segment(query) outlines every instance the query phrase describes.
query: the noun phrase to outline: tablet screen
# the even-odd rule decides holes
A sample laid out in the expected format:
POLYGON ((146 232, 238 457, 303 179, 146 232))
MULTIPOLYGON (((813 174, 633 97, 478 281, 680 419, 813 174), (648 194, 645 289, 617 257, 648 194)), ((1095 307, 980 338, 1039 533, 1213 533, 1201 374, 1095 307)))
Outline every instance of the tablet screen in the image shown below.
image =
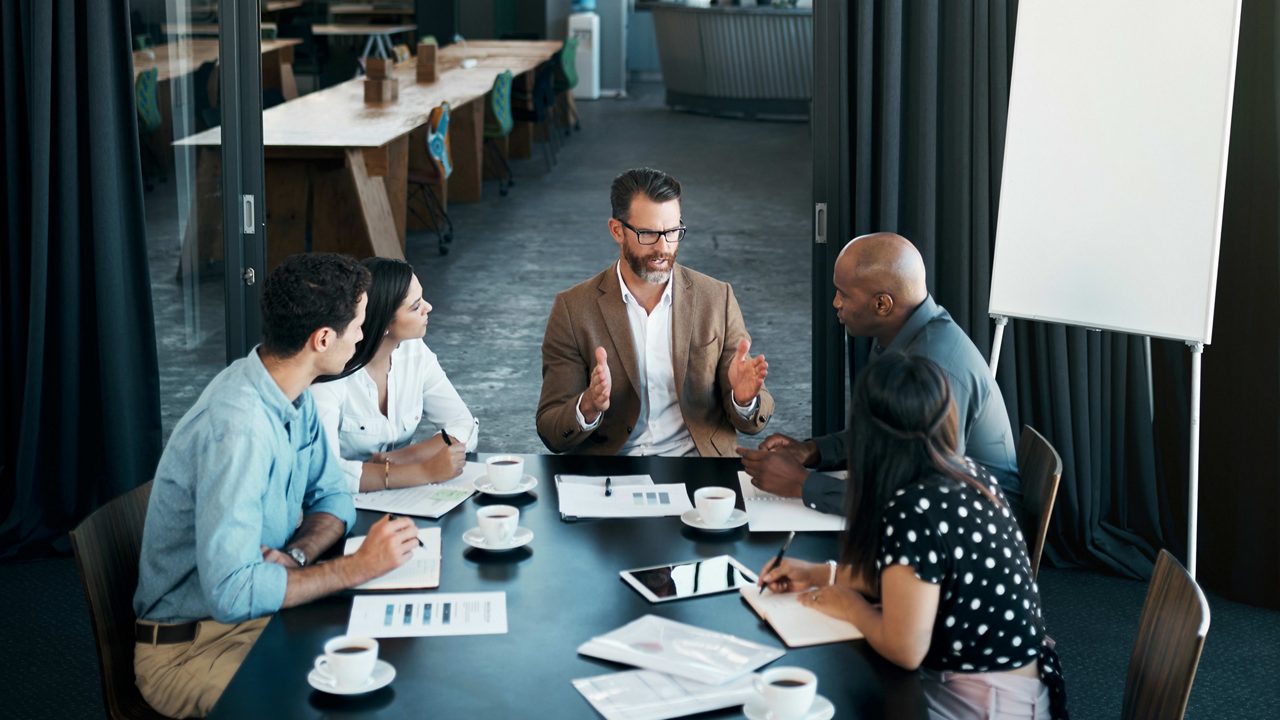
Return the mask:
POLYGON ((657 601, 663 601, 736 590, 740 587, 754 585, 755 578, 741 569, 728 555, 702 560, 627 571, 626 573, 651 593, 657 601))

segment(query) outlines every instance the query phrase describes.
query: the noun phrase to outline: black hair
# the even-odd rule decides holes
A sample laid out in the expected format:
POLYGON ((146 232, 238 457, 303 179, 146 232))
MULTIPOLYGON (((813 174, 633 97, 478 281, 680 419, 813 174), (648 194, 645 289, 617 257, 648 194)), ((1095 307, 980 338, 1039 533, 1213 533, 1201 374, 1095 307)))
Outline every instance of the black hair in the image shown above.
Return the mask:
POLYGON ((283 358, 292 357, 302 350, 311 334, 322 328, 332 328, 340 336, 354 318, 360 298, 369 288, 370 273, 351 257, 330 253, 306 253, 289 256, 269 274, 262 291, 261 308, 263 327, 262 351, 267 355, 283 358))
POLYGON ((353 355, 339 375, 318 377, 316 382, 327 382, 350 375, 362 368, 374 357, 387 329, 394 321, 396 313, 408 294, 414 272, 410 263, 390 258, 370 257, 360 263, 371 276, 363 330, 363 337, 356 347, 353 355))
POLYGON ((681 189, 679 182, 669 175, 661 171, 649 168, 639 168, 628 170, 617 176, 612 183, 610 194, 612 217, 624 222, 628 220, 632 200, 636 195, 643 194, 656 203, 661 203, 680 199, 681 189))
POLYGON ((861 373, 852 393, 849 452, 849 488, 846 512, 847 526, 843 537, 841 563, 850 565, 856 575, 861 575, 872 590, 878 592, 879 576, 876 566, 884 507, 899 489, 917 482, 966 482, 998 504, 994 495, 980 482, 958 451, 958 429, 957 412, 946 376, 935 363, 926 358, 894 352, 878 358, 861 373))

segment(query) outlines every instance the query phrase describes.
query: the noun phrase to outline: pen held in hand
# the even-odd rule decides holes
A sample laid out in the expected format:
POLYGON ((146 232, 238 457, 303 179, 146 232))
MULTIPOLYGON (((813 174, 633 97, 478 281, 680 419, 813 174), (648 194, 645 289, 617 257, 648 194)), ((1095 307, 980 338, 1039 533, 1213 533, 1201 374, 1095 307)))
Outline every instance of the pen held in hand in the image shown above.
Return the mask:
POLYGON ((611 477, 606 477, 605 483, 604 487, 605 487, 604 495, 609 498, 612 494, 611 483, 611 477))
MULTIPOLYGON (((387 515, 389 521, 393 521, 399 519, 399 516, 392 514, 387 515)), ((423 542, 419 536, 416 540, 419 547, 425 547, 423 542)))
MULTIPOLYGON (((763 574, 768 572, 771 568, 775 568, 779 566, 784 556, 795 536, 795 531, 791 531, 786 540, 778 552, 770 566, 766 566, 765 570, 763 574)), ((761 581, 759 594, 762 594, 767 584, 761 581)))
POLYGON ((453 444, 451 439, 444 428, 440 428, 440 434, 446 446, 450 446, 453 444))

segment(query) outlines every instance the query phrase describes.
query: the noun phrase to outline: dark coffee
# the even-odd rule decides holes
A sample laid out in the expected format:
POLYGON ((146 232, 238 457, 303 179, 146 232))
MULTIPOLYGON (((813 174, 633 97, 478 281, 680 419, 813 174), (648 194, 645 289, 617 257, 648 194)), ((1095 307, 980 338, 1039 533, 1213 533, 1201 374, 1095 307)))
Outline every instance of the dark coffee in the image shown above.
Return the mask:
POLYGON ((369 649, 368 648, 355 646, 353 647, 346 647, 336 648, 333 652, 340 654, 353 654, 365 652, 369 649))
POLYGON ((779 680, 775 680, 769 684, 778 687, 800 687, 806 685, 807 683, 803 681, 788 679, 783 679, 779 680))
POLYGON ((499 460, 492 463, 494 465, 498 465, 505 466, 514 465, 518 464, 518 461, 512 460, 499 460))
POLYGON ((492 513, 487 515, 488 518, 496 520, 505 520, 514 516, 510 513, 492 513))

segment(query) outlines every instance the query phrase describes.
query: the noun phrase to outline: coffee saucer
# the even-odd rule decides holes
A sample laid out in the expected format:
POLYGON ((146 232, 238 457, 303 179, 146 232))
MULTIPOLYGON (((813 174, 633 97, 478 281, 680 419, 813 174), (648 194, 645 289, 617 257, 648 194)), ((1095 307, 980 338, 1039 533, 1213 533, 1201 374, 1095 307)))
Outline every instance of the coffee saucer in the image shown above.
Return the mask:
POLYGON ((527 492, 536 487, 538 483, 537 478, 532 475, 526 474, 521 479, 518 484, 509 490, 500 490, 495 487, 490 480, 486 478, 475 481, 474 486, 477 491, 484 494, 496 496, 511 496, 527 492))
POLYGON ((336 695, 357 695, 371 692, 383 688, 394 680, 396 673, 394 667, 384 660, 380 659, 376 661, 374 669, 364 685, 353 688, 340 687, 327 682, 319 671, 313 668, 307 677, 309 684, 317 690, 336 695))
POLYGON ((683 523, 691 527, 701 530, 711 532, 725 531, 737 528, 747 523, 748 519, 746 512, 735 508, 723 525, 715 526, 708 525, 703 520, 698 510, 695 508, 685 511, 680 517, 683 523))
POLYGON ((462 538, 465 543, 475 548, 488 551, 503 551, 510 550, 525 546, 532 541, 534 534, 528 527, 518 527, 511 540, 506 543, 498 545, 490 545, 486 540, 483 533, 479 527, 474 527, 463 534, 462 538))
MULTIPOLYGON (((750 720, 775 720, 775 715, 768 710, 763 698, 757 694, 743 705, 743 714, 750 720)), ((828 699, 819 694, 816 697, 807 714, 803 716, 803 720, 829 720, 835 716, 835 707, 828 699)))

